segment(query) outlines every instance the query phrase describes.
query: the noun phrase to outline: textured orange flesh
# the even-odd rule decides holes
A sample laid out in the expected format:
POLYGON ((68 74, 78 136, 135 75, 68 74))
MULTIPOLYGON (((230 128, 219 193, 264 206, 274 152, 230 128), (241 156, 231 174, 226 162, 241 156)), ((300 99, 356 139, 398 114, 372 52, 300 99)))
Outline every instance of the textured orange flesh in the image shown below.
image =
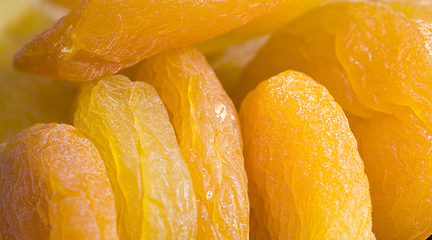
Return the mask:
POLYGON ((0 239, 118 239, 116 229, 116 219, 113 194, 102 159, 94 145, 73 127, 65 124, 36 124, 20 133, 0 150, 0 214, 0 239))
POLYGON ((174 131, 162 102, 155 91, 150 85, 141 82, 133 83, 126 77, 119 75, 115 75, 110 77, 84 83, 78 95, 77 102, 77 109, 74 116, 74 125, 93 141, 103 157, 110 180, 113 186, 116 203, 118 234, 121 239, 194 239, 196 232, 196 202, 190 175, 177 144, 174 131))
POLYGON ((288 70, 262 83, 248 95, 241 107, 240 116, 245 147, 245 164, 249 179, 249 194, 251 205, 251 239, 375 239, 371 229, 371 204, 368 181, 364 172, 363 164, 357 150, 356 141, 348 126, 348 122, 342 110, 323 86, 316 83, 304 74, 288 70))
POLYGON ((175 47, 198 42, 214 37, 268 13, 287 3, 292 0, 278 1, 247 0, 225 1, 210 0, 206 1, 183 1, 173 0, 165 1, 131 0, 112 1, 82 0, 68 15, 61 19, 49 29, 35 38, 24 46, 15 56, 14 65, 17 70, 35 73, 50 79, 80 81, 84 81, 111 75, 116 72, 156 53, 175 47))
POLYGON ((373 229, 378 239, 424 239, 432 234, 432 197, 430 193, 432 186, 432 155, 427 150, 432 138, 432 55, 430 55, 430 27, 427 21, 419 19, 424 12, 415 12, 415 8, 395 7, 404 11, 403 13, 387 6, 369 3, 336 3, 314 10, 275 33, 252 61, 245 69, 240 81, 238 90, 243 92, 237 95, 237 104, 246 93, 261 81, 284 70, 291 69, 304 72, 325 86, 347 113, 360 147, 360 151, 370 183, 373 212, 373 229))
POLYGON ((136 79, 150 83, 157 91, 164 103, 168 111, 175 130, 181 151, 190 171, 197 199, 198 213, 198 230, 197 239, 247 239, 249 232, 249 203, 247 195, 247 183, 242 150, 242 142, 238 117, 233 104, 223 89, 211 68, 202 54, 192 47, 183 47, 159 54, 145 61, 141 67, 136 79))

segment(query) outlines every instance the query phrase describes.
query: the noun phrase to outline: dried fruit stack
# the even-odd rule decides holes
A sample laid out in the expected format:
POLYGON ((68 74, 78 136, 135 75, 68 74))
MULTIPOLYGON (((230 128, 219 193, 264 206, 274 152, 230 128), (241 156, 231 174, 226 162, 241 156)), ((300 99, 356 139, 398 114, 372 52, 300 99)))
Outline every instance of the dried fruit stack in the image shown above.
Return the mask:
POLYGON ((317 9, 308 13, 276 32, 244 70, 239 83, 237 101, 261 81, 286 69, 293 69, 307 74, 326 87, 345 111, 359 145, 359 151, 364 163, 371 187, 373 230, 378 239, 394 239, 427 238, 432 232, 432 156, 428 151, 432 143, 432 125, 430 119, 432 112, 432 82, 430 76, 432 72, 432 55, 429 47, 430 35, 427 22, 419 19, 413 14, 397 11, 389 6, 367 3, 335 3, 317 9))
POLYGON ((93 0, 41 0, 37 4, 29 0, 3 0, 0 4, 0 144, 0 177, 0 239, 354 239, 426 239, 432 232, 432 121, 430 23, 431 4, 397 0, 384 4, 377 1, 325 3, 321 0, 158 1, 138 0, 101 1, 93 0), (68 8, 72 8, 69 13, 23 46, 15 55, 12 69, 12 54, 31 37, 45 28, 68 8), (15 70, 41 75, 31 77, 15 70))

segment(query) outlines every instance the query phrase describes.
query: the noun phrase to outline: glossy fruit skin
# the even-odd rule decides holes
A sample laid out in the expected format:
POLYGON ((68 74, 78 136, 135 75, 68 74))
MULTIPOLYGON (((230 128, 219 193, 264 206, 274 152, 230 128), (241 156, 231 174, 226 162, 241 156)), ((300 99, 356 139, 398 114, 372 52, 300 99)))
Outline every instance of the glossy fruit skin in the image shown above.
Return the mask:
POLYGON ((247 239, 249 232, 249 203, 247 193, 247 180, 244 165, 242 143, 239 120, 232 102, 223 89, 213 71, 201 53, 192 47, 183 47, 161 53, 145 61, 137 75, 136 80, 150 83, 156 90, 167 108, 170 118, 175 130, 181 151, 190 171, 198 206, 198 228, 197 239, 247 239))
POLYGON ((372 233, 371 206, 368 181, 363 169, 363 164, 358 153, 355 139, 349 128, 348 123, 341 108, 336 103, 326 89, 307 76, 298 72, 286 71, 262 83, 246 97, 242 105, 240 113, 245 150, 245 164, 249 179, 251 209, 251 239, 376 239, 372 233))
POLYGON ((51 123, 53 124, 36 124, 23 131, 2 148, 0 158, 0 196, 0 239, 118 239, 116 229, 116 219, 113 194, 102 159, 94 145, 71 125, 51 123))
POLYGON ((116 203, 118 234, 121 239, 194 239, 196 232, 196 202, 190 175, 177 144, 174 131, 162 102, 155 91, 150 85, 141 82, 133 83, 126 77, 119 75, 114 75, 103 79, 87 82, 81 87, 77 100, 77 107, 74 117, 74 125, 93 141, 103 157, 114 192, 116 203))
POLYGON ((14 60, 14 66, 17 70, 35 73, 49 79, 77 81, 85 81, 111 75, 123 68, 131 66, 143 59, 171 48, 198 42, 214 37, 268 13, 277 8, 282 1, 242 0, 221 2, 216 0, 198 1, 193 0, 185 1, 171 0, 167 1, 127 0, 114 1, 82 0, 68 15, 61 19, 48 30, 37 36, 17 53, 14 60))
MULTIPOLYGON (((373 212, 373 230, 378 239, 424 239, 432 234, 432 195, 428 194, 432 185, 431 153, 425 152, 431 141, 432 87, 431 73, 432 65, 432 57, 428 48, 430 33, 427 21, 418 19, 424 14, 413 9, 396 7, 408 12, 400 12, 388 6, 369 3, 336 3, 322 7, 307 14, 275 33, 246 68, 239 85, 242 90, 252 89, 258 82, 281 71, 292 69, 306 73, 325 86, 348 115, 359 144, 359 151, 365 164, 365 171, 370 181, 373 212)), ((239 94, 237 101, 242 98, 239 94)))

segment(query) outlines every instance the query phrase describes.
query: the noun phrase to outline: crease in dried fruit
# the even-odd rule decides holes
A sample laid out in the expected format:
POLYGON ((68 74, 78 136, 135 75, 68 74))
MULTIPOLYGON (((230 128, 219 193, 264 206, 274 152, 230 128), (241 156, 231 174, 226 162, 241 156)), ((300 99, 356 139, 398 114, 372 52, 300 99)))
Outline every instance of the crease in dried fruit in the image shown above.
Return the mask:
POLYGON ((0 156, 0 195, 5 196, 0 199, 0 238, 5 239, 61 239, 65 238, 82 239, 118 239, 116 229, 116 218, 114 204, 114 197, 102 159, 94 145, 73 127, 68 124, 37 124, 26 129, 20 133, 6 145, 2 145, 0 156))
POLYGON ((251 203, 251 239, 332 239, 336 238, 353 239, 376 239, 372 233, 371 206, 369 186, 353 135, 349 129, 347 121, 341 109, 323 86, 319 85, 306 75, 292 71, 286 71, 263 82, 247 96, 242 105, 240 116, 245 144, 245 163, 249 178, 249 195, 251 203))
POLYGON ((231 101, 223 89, 211 68, 202 54, 192 47, 184 47, 171 50, 157 55, 143 62, 135 80, 148 82, 156 89, 167 109, 177 135, 177 140, 191 174, 198 205, 198 229, 197 238, 216 239, 247 239, 249 231, 249 203, 247 195, 246 176, 243 163, 242 142, 237 114, 231 101))
MULTIPOLYGON (((374 223, 373 229, 378 238, 384 239, 401 238, 426 238, 432 234, 431 213, 432 207, 428 192, 432 183, 429 153, 416 146, 428 146, 432 135, 430 115, 432 114, 430 81, 431 57, 428 46, 430 31, 425 27, 430 19, 419 20, 427 11, 396 4, 391 7, 385 5, 362 2, 363 3, 336 3, 321 7, 303 16, 276 32, 246 68, 239 86, 246 92, 264 79, 287 69, 292 69, 306 73, 325 86, 345 110, 359 145, 359 151, 365 163, 365 170, 370 181, 374 223)), ((236 100, 238 105, 245 93, 241 93, 236 100)))
POLYGON ((239 2, 222 2, 218 1, 200 2, 170 1, 166 2, 133 0, 106 3, 102 1, 90 0, 83 0, 66 16, 53 25, 50 29, 39 35, 20 50, 15 57, 14 66, 21 71, 31 72, 50 79, 77 81, 85 81, 111 75, 123 68, 131 66, 148 57, 171 48, 202 41, 226 32, 234 28, 245 24, 253 19, 268 13, 279 6, 280 2, 276 1, 266 2, 254 0, 243 0, 239 2), (130 11, 136 13, 131 15, 130 11))
POLYGON ((141 82, 133 83, 126 77, 119 75, 115 75, 110 77, 86 83, 81 88, 77 102, 77 108, 74 119, 75 126, 93 141, 103 157, 108 170, 108 175, 113 186, 116 202, 116 210, 118 214, 118 228, 119 236, 126 239, 181 238, 195 238, 196 232, 196 201, 189 172, 179 150, 172 126, 169 122, 168 114, 157 94, 151 86, 141 82))

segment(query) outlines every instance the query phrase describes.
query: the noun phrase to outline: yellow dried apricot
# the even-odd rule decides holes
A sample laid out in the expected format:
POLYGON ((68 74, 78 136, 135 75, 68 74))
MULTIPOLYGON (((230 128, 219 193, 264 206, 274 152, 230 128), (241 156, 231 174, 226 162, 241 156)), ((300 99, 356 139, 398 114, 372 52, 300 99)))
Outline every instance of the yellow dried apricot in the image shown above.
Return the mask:
POLYGON ((68 15, 61 19, 50 28, 25 45, 15 56, 14 65, 17 70, 31 72, 50 79, 80 81, 85 81, 111 75, 123 68, 131 66, 143 59, 171 48, 206 40, 235 28, 276 9, 282 4, 292 0, 278 1, 274 0, 270 1, 255 0, 221 1, 214 0, 208 1, 154 1, 132 0, 112 1, 82 0, 68 15))
POLYGON ((252 61, 245 69, 238 88, 245 91, 237 96, 237 104, 247 91, 266 78, 285 70, 290 69, 304 72, 325 86, 347 113, 360 147, 360 151, 370 183, 373 212, 373 231, 379 239, 423 239, 432 234, 432 196, 429 192, 432 185, 432 157, 428 151, 432 137, 432 56, 430 52, 430 23, 426 20, 421 20, 422 13, 413 12, 416 8, 405 8, 406 14, 388 6, 363 2, 365 3, 335 3, 317 9, 303 16, 275 33, 252 61))
POLYGON ((155 91, 150 85, 141 82, 133 83, 126 77, 119 75, 115 75, 110 77, 84 83, 78 94, 77 107, 74 117, 74 125, 92 141, 101 153, 112 185, 116 201, 117 223, 118 234, 121 239, 194 239, 197 229, 196 221, 197 215, 196 201, 190 175, 175 138, 174 131, 162 102, 155 91))
POLYGON ((240 113, 245 150, 245 164, 249 179, 249 194, 251 205, 251 239, 376 239, 372 233, 371 210, 371 203, 368 180, 363 170, 363 164, 357 150, 356 142, 342 110, 323 86, 316 83, 304 74, 292 71, 286 71, 262 83, 246 97, 242 105, 240 113))
POLYGON ((198 213, 198 228, 197 239, 247 239, 249 232, 249 203, 247 193, 247 182, 243 159, 242 142, 238 117, 232 102, 226 94, 214 73, 202 54, 194 48, 184 47, 158 54, 144 61, 136 79, 150 83, 158 92, 166 107, 175 130, 181 151, 190 171, 197 201, 198 213))
POLYGON ((113 194, 102 158, 93 144, 73 127, 65 124, 36 124, 20 133, 6 145, 1 148, 0 159, 0 239, 118 239, 116 229, 116 219, 113 194))

